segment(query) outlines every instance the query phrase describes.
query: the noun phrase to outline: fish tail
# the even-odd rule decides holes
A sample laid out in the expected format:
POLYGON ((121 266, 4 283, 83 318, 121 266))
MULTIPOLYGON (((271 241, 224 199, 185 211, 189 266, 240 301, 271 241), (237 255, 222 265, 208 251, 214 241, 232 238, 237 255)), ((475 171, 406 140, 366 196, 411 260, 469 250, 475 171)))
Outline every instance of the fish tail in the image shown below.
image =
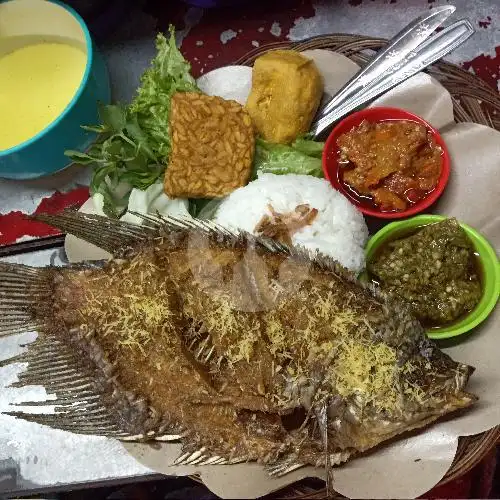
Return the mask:
POLYGON ((99 356, 100 364, 89 359, 89 352, 100 348, 96 342, 78 343, 78 339, 71 339, 71 332, 56 318, 59 310, 56 291, 67 270, 54 267, 40 268, 8 263, 0 263, 0 337, 35 331, 39 333, 36 339, 23 346, 28 348, 0 361, 0 368, 15 362, 28 364, 18 375, 16 381, 8 387, 19 388, 31 385, 41 385, 57 398, 47 401, 25 401, 10 404, 9 408, 18 406, 38 408, 35 413, 19 410, 1 412, 5 414, 54 428, 80 433, 139 440, 152 439, 159 435, 163 440, 179 438, 179 428, 163 415, 150 408, 145 399, 123 388, 115 379, 112 366, 103 356, 99 356), (53 413, 39 412, 39 406, 56 405, 57 411, 53 413), (97 374, 103 377, 96 382, 97 374))
POLYGON ((0 337, 32 331, 40 327, 43 322, 43 316, 36 313, 42 305, 50 302, 53 288, 51 276, 45 268, 39 268, 16 264, 0 263, 0 337))

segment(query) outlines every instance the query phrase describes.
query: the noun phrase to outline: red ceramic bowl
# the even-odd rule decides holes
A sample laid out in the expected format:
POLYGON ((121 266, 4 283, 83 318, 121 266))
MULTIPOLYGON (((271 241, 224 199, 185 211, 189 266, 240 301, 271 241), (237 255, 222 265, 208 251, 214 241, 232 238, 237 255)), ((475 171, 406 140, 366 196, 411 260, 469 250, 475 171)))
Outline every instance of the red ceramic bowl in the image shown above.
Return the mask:
POLYGON ((450 157, 444 141, 438 131, 420 117, 402 109, 385 107, 365 108, 348 116, 340 122, 331 132, 326 142, 322 159, 324 176, 332 185, 336 189, 349 199, 363 213, 370 216, 386 219, 395 219, 404 218, 415 215, 425 210, 437 200, 444 190, 449 178, 450 170, 450 157), (436 143, 442 148, 442 161, 441 174, 437 186, 424 198, 412 205, 408 209, 403 211, 383 212, 356 199, 348 193, 344 185, 339 179, 338 171, 339 148, 336 140, 344 133, 359 125, 365 119, 370 122, 378 122, 392 120, 410 120, 424 125, 432 134, 436 143))

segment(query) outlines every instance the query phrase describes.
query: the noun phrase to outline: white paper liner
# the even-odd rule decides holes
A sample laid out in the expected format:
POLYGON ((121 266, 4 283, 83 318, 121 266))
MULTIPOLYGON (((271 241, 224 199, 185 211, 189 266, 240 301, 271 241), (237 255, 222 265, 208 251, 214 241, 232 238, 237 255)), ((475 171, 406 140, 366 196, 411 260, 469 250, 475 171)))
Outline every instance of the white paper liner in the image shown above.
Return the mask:
MULTIPOLYGON (((90 243, 80 239, 70 234, 68 234, 65 239, 65 249, 66 255, 70 263, 79 262, 86 260, 107 260, 111 258, 111 254, 96 246, 90 243)), ((95 213, 93 199, 89 198, 80 208, 79 211, 83 213, 90 214, 95 213)))
MULTIPOLYGON (((334 489, 345 496, 353 498, 414 498, 430 490, 440 481, 451 465, 456 452, 459 436, 473 435, 500 424, 500 365, 498 352, 498 333, 500 329, 500 317, 497 309, 482 325, 469 335, 460 337, 458 345, 444 349, 455 359, 477 367, 467 388, 480 397, 479 403, 469 411, 455 418, 449 419, 357 458, 334 470, 334 489)), ((440 200, 432 209, 435 213, 454 216, 481 231, 498 250, 500 243, 500 216, 499 211, 500 189, 500 133, 487 127, 470 123, 454 125, 451 96, 440 83, 426 74, 419 74, 381 97, 373 105, 400 107, 420 115, 435 127, 441 129, 452 159, 450 181, 440 200)), ((170 466, 181 450, 179 444, 163 443, 156 449, 144 444, 124 443, 125 448, 140 462, 155 471, 170 475, 200 474, 203 481, 213 492, 224 498, 255 498, 279 489, 304 477, 325 477, 321 469, 305 468, 278 479, 270 478, 261 467, 253 463, 228 466, 170 466)), ((244 103, 250 87, 251 71, 232 66, 206 74, 198 81, 205 92, 244 103)), ((333 94, 355 73, 357 66, 346 57, 323 50, 314 50, 304 53, 315 60, 324 77, 326 94, 333 94)), ((66 248, 70 261, 103 258, 103 252, 97 253, 95 247, 74 238, 67 238, 66 248)), ((85 211, 92 211, 91 202, 85 205, 85 211)))
POLYGON ((500 246, 500 132, 482 125, 470 123, 460 123, 442 134, 451 156, 452 168, 448 184, 442 196, 434 208, 435 212, 453 216, 477 229, 485 235, 498 253, 500 246))
POLYGON ((197 85, 201 91, 208 95, 218 95, 223 94, 227 100, 234 100, 240 103, 244 104, 250 92, 251 88, 252 68, 245 66, 229 66, 216 69, 200 77, 197 81, 197 85))

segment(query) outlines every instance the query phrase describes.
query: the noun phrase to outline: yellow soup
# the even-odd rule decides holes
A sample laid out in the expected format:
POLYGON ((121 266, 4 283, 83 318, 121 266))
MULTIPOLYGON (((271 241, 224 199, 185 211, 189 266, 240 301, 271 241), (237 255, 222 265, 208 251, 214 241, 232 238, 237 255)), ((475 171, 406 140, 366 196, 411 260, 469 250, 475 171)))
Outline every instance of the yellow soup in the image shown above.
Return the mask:
POLYGON ((74 96, 82 80, 86 64, 86 55, 80 48, 65 44, 41 42, 20 48, 0 57, 0 150, 7 149, 27 140, 39 133, 59 116, 74 96))

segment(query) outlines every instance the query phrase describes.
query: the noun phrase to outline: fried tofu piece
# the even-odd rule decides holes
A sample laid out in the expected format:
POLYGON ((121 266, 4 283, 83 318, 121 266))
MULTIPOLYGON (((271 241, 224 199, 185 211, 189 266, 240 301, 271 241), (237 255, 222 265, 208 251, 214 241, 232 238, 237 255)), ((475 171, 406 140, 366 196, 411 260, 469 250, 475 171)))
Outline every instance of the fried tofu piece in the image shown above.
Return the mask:
POLYGON ((190 92, 192 93, 176 93, 171 100, 171 119, 172 149, 170 162, 166 170, 164 185, 164 191, 170 198, 221 198, 247 183, 251 173, 255 146, 255 136, 250 116, 241 105, 234 101, 227 101, 221 98, 190 92))
POLYGON ((296 51, 288 50, 277 50, 266 53, 255 60, 253 69, 252 86, 246 105, 257 131, 265 140, 275 143, 287 144, 292 142, 299 136, 308 132, 321 100, 323 93, 323 80, 314 62, 296 51))

